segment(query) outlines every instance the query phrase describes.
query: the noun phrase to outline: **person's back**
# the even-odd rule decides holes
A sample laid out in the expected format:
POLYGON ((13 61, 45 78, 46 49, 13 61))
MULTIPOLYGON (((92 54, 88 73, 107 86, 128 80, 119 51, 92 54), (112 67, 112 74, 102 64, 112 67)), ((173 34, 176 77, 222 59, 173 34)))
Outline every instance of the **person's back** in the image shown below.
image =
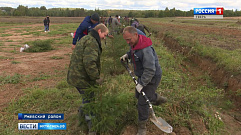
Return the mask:
POLYGON ((146 34, 145 31, 145 30, 149 33, 149 37, 152 33, 150 33, 149 29, 144 25, 140 23, 139 24, 137 28, 138 29, 142 31, 142 32, 146 34))
POLYGON ((146 35, 144 28, 144 25, 143 24, 139 24, 136 28, 140 30, 141 31, 146 35))
POLYGON ((118 15, 116 15, 116 17, 112 19, 112 32, 115 33, 119 31, 118 29, 118 25, 121 26, 121 24, 118 20, 118 15))
POLYGON ((94 15, 90 16, 85 17, 85 18, 81 23, 77 29, 74 36, 72 44, 72 49, 74 49, 77 42, 78 41, 84 36, 88 34, 89 30, 93 28, 97 25, 99 24, 99 15, 97 14, 92 14, 94 15))
POLYGON ((119 22, 117 17, 116 17, 112 19, 112 28, 115 28, 119 25, 121 25, 119 22))
POLYGON ((137 21, 132 21, 134 22, 130 25, 136 28, 139 26, 139 22, 137 21))

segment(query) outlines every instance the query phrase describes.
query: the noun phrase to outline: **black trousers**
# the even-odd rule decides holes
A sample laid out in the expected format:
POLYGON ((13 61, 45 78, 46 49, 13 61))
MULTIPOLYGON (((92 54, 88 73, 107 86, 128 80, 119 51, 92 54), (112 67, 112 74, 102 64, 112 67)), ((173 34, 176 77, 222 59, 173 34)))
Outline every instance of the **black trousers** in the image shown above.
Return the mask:
MULTIPOLYGON (((146 101, 146 100, 142 94, 136 91, 136 97, 138 100, 137 106, 138 110, 138 117, 139 121, 143 121, 148 119, 149 115, 149 106, 147 102, 146 101)), ((155 102, 157 98, 157 94, 156 91, 159 84, 161 80, 161 76, 157 76, 159 77, 154 77, 150 83, 143 87, 142 91, 145 92, 146 95, 150 101, 151 102, 155 102)))

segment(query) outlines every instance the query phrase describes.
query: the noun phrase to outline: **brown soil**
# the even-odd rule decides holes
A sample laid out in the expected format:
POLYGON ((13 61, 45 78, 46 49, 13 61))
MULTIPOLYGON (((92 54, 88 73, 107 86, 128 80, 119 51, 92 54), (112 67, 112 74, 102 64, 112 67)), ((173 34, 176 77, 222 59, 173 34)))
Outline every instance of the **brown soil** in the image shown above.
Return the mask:
POLYGON ((0 87, 0 110, 7 106, 10 102, 17 99, 23 95, 23 90, 27 88, 39 87, 48 88, 55 87, 58 81, 62 80, 62 78, 54 77, 61 73, 62 74, 66 74, 65 71, 66 66, 69 64, 70 53, 72 52, 71 47, 71 42, 69 47, 63 47, 55 48, 58 50, 53 50, 48 52, 34 53, 19 52, 20 47, 15 47, 17 53, 11 53, 15 48, 8 45, 20 45, 23 47, 25 41, 33 41, 38 39, 45 40, 43 39, 59 38, 62 36, 58 35, 55 37, 42 36, 34 37, 31 35, 20 35, 23 33, 17 33, 16 30, 23 29, 27 27, 35 27, 43 24, 32 24, 30 25, 23 25, 15 26, 19 28, 12 27, 7 30, 5 34, 10 33, 12 34, 12 36, 0 37, 0 41, 3 41, 2 52, 1 50, 0 55, 9 58, 15 58, 13 59, 0 59, 1 64, 0 65, 0 75, 9 75, 11 76, 17 73, 23 75, 28 76, 28 75, 32 78, 38 77, 42 75, 49 75, 52 79, 41 80, 37 81, 28 81, 30 82, 22 81, 25 83, 11 84, 5 84, 0 87), (59 56, 64 58, 57 60, 55 59, 51 59, 52 56, 59 56), (16 64, 12 64, 11 61, 16 61, 21 63, 16 64), (14 42, 5 42, 10 39, 14 42))

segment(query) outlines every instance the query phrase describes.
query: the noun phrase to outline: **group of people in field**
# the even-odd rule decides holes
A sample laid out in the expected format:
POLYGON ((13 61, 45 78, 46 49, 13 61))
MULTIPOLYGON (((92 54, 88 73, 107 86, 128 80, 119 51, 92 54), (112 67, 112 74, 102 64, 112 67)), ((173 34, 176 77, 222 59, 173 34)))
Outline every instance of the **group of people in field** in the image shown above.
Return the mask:
MULTIPOLYGON (((88 134, 91 135, 96 135, 96 131, 92 129, 93 125, 92 120, 95 114, 87 115, 89 114, 83 114, 83 110, 84 105, 94 101, 95 93, 86 94, 86 89, 96 85, 101 85, 104 80, 100 77, 101 69, 101 65, 100 58, 101 60, 102 47, 101 40, 103 40, 107 37, 113 38, 117 33, 121 33, 123 37, 130 49, 127 53, 120 56, 120 60, 125 61, 130 60, 133 65, 133 69, 135 74, 138 78, 138 83, 135 88, 135 95, 138 101, 137 103, 138 117, 138 135, 146 135, 146 126, 150 111, 148 104, 145 99, 141 94, 142 91, 146 93, 146 95, 152 103, 154 105, 160 105, 166 102, 167 99, 159 94, 156 93, 157 88, 161 80, 162 75, 162 71, 159 62, 158 57, 152 44, 151 39, 146 36, 145 29, 150 35, 151 33, 146 26, 142 24, 136 18, 121 17, 117 15, 113 17, 112 16, 106 17, 100 17, 96 12, 90 16, 86 16, 77 28, 75 33, 73 37, 72 46, 73 51, 71 57, 67 75, 67 82, 71 85, 75 87, 82 96, 82 103, 79 108, 78 111, 84 115, 82 115, 87 123, 89 131, 88 134)), ((48 16, 44 19, 45 31, 49 31, 49 26, 50 21, 48 16)))

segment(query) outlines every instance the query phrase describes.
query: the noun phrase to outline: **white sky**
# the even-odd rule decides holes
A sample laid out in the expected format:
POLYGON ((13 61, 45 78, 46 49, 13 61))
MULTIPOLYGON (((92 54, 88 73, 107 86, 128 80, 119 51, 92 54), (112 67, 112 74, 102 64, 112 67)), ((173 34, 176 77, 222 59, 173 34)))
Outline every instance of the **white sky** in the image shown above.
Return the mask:
POLYGON ((93 10, 99 8, 100 10, 109 9, 116 9, 137 10, 164 10, 167 6, 170 10, 171 9, 175 7, 177 11, 178 10, 187 11, 194 8, 216 7, 224 7, 224 9, 229 10, 237 10, 241 11, 241 0, 0 0, 0 7, 10 7, 17 8, 19 5, 28 6, 28 8, 45 6, 47 9, 52 8, 84 8, 89 10, 93 10))

